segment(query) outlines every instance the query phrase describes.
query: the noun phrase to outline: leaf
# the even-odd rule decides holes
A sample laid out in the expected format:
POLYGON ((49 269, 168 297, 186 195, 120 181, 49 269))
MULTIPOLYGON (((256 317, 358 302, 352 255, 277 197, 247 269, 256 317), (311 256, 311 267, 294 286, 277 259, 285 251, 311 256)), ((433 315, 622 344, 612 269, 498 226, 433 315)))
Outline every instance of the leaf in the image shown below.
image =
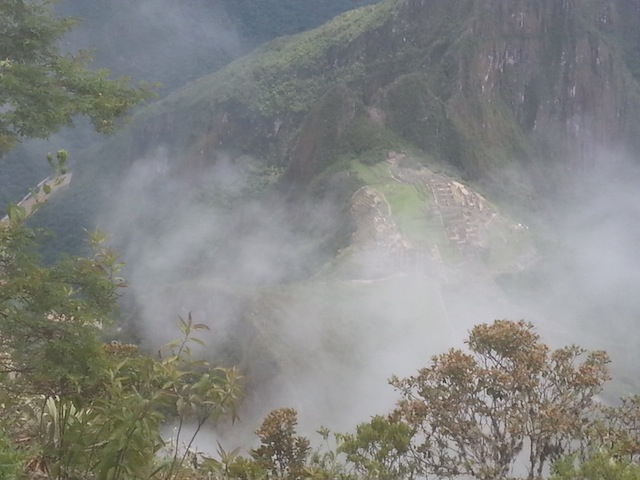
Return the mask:
POLYGON ((183 397, 179 397, 176 401, 176 408, 178 415, 183 416, 185 413, 185 409, 187 404, 183 397))
POLYGON ((6 210, 6 213, 11 223, 18 223, 22 221, 26 218, 26 210, 22 207, 18 205, 14 204, 9 204, 6 210))

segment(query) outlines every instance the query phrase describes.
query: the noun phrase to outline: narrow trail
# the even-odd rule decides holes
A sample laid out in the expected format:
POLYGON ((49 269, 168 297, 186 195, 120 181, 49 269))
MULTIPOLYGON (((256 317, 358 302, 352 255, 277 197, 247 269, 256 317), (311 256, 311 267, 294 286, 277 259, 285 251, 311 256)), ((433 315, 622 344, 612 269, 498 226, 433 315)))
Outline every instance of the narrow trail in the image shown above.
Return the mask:
MULTIPOLYGON (((70 183, 72 176, 72 172, 68 172, 55 177, 50 176, 39 182, 34 191, 31 192, 16 204, 25 210, 25 218, 30 216, 37 208, 37 207, 45 202, 57 191, 70 183)), ((0 223, 6 223, 10 220, 7 214, 0 219, 0 223)))

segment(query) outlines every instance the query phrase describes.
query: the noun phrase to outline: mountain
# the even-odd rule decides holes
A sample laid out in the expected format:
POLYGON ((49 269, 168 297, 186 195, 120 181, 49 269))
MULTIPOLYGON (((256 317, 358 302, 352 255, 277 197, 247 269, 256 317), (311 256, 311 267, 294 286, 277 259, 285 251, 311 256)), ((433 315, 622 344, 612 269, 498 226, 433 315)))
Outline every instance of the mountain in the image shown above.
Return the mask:
POLYGON ((638 86, 624 46, 632 40, 624 25, 639 15, 630 2, 572 1, 461 2, 455 3, 432 1, 393 1, 353 11, 314 31, 276 41, 243 58, 217 74, 202 78, 172 95, 147 112, 136 138, 140 151, 161 139, 190 149, 187 162, 208 164, 220 150, 252 154, 288 169, 286 177, 304 183, 343 153, 370 149, 373 136, 383 149, 394 145, 393 136, 456 168, 467 179, 493 181, 494 188, 505 179, 500 171, 513 165, 524 167, 529 177, 555 163, 574 170, 591 165, 594 147, 636 151, 638 134, 638 86))
POLYGON ((314 30, 271 41, 215 73, 201 77, 139 112, 124 132, 85 155, 94 161, 78 168, 62 209, 91 207, 125 255, 130 286, 125 300, 132 332, 151 347, 167 339, 173 319, 189 310, 213 327, 212 348, 219 360, 241 364, 249 379, 250 405, 259 413, 284 401, 304 408, 307 421, 316 427, 329 412, 336 422, 361 419, 389 399, 373 388, 393 373, 410 373, 442 348, 452 345, 470 325, 495 318, 526 318, 540 323, 542 332, 563 343, 576 341, 616 351, 624 372, 621 389, 637 386, 630 372, 640 361, 628 335, 639 313, 632 292, 639 279, 633 239, 637 236, 637 161, 640 118, 638 7, 630 0, 389 0, 348 12, 314 30), (616 319, 602 335, 602 321, 613 313, 616 319))
MULTIPOLYGON (((247 53, 261 43, 274 37, 292 34, 317 26, 342 12, 378 0, 265 0, 258 4, 237 0, 197 0, 179 4, 165 0, 147 0, 125 4, 99 0, 88 3, 81 0, 62 0, 50 4, 55 16, 77 18, 78 24, 65 37, 59 47, 64 51, 75 52, 79 49, 87 50, 96 68, 107 68, 115 76, 129 76, 133 82, 143 81, 153 85, 159 96, 163 96, 194 79, 217 70, 235 58, 247 53)), ((85 146, 99 142, 86 125, 78 122, 73 129, 66 129, 47 141, 31 141, 3 157, 1 166, 0 189, 0 201, 6 204, 22 197, 36 184, 50 173, 44 158, 48 152, 64 148, 77 155, 85 146)))

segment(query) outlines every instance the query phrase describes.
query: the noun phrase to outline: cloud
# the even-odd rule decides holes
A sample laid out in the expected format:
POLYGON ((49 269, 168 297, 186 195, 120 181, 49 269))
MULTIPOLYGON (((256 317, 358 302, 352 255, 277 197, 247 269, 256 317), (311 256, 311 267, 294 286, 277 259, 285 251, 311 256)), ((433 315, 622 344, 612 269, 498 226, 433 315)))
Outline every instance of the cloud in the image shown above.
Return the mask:
POLYGON ((162 83, 162 91, 167 91, 214 70, 237 56, 243 51, 242 42, 235 28, 219 3, 202 0, 194 0, 187 2, 175 2, 168 0, 144 0, 133 2, 86 2, 79 0, 66 0, 55 7, 58 13, 82 18, 82 22, 66 36, 62 46, 69 51, 80 49, 90 50, 98 67, 109 68, 114 75, 132 76, 134 80, 162 83))

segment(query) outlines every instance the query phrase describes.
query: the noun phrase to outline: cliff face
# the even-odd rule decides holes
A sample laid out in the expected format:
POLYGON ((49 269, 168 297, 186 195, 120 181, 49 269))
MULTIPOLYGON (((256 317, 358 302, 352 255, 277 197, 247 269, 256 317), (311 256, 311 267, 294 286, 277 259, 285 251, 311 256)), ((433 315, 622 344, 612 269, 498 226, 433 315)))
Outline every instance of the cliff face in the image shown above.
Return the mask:
POLYGON ((154 135, 189 149, 187 164, 195 166, 212 162, 218 152, 248 153, 289 169, 286 180, 305 183, 340 156, 367 151, 367 134, 388 139, 374 148, 417 147, 445 163, 456 166, 465 179, 502 183, 500 171, 513 165, 538 174, 550 165, 562 171, 588 167, 596 160, 590 155, 598 147, 635 152, 640 138, 640 90, 634 74, 633 53, 639 42, 631 24, 640 18, 640 9, 627 0, 470 0, 451 2, 444 0, 391 0, 346 14, 318 30, 274 42, 212 76, 200 80, 168 98, 148 114, 138 135, 140 148, 154 135))
POLYGON ((468 60, 459 62, 458 89, 449 103, 452 117, 460 123, 471 120, 471 131, 488 133, 483 140, 508 136, 510 132, 497 122, 492 113, 496 105, 504 111, 508 121, 531 139, 536 134, 558 141, 569 160, 588 161, 588 153, 596 145, 607 147, 622 145, 637 136, 638 102, 638 88, 605 32, 614 30, 618 19, 614 17, 615 2, 535 1, 494 2, 475 8, 477 14, 464 34, 473 45, 468 60))
POLYGON ((639 104, 638 86, 623 60, 622 48, 623 38, 621 11, 615 1, 576 2, 568 0, 472 1, 451 3, 431 0, 411 0, 400 4, 392 21, 391 31, 395 39, 407 45, 397 48, 402 51, 414 51, 417 57, 409 73, 400 72, 394 81, 380 90, 383 108, 394 121, 393 127, 426 150, 436 146, 447 160, 458 165, 472 178, 479 178, 512 159, 527 162, 551 155, 572 165, 594 161, 589 156, 596 146, 606 148, 635 148, 634 140, 638 135, 639 104))

